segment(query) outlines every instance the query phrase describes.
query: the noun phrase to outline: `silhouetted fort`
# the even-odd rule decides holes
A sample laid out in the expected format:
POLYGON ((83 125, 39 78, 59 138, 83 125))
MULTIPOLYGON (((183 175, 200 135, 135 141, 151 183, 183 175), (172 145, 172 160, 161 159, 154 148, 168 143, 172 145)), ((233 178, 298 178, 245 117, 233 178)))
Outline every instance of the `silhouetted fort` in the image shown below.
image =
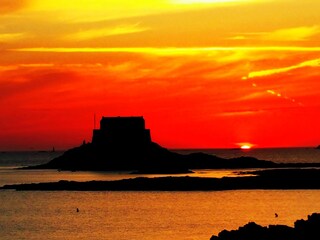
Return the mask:
POLYGON ((133 116, 135 117, 102 117, 100 124, 100 129, 94 129, 93 131, 92 144, 120 144, 122 145, 141 144, 151 143, 151 139, 150 130, 145 128, 145 121, 143 117, 139 117, 133 116))
MULTIPOLYGON (((291 165, 278 164, 268 161, 259 160, 251 157, 244 157, 228 159, 224 159, 219 157, 202 153, 193 153, 186 155, 178 154, 167 149, 152 141, 151 138, 150 130, 145 128, 145 119, 141 116, 133 116, 131 117, 102 117, 100 124, 100 129, 93 129, 92 143, 85 143, 80 146, 67 150, 63 155, 56 158, 45 164, 27 167, 26 169, 48 169, 98 171, 129 170, 148 173, 175 173, 190 172, 190 169, 247 168, 265 168, 288 167, 294 167, 291 165)), ((299 167, 304 167, 300 163, 299 167)))

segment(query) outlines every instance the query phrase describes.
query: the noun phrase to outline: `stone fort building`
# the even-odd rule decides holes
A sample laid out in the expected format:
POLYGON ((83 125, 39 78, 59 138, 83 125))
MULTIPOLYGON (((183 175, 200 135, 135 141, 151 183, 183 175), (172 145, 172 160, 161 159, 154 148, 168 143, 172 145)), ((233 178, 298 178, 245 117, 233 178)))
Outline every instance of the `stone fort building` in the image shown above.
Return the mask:
POLYGON ((141 116, 135 116, 131 117, 103 117, 100 121, 100 129, 94 129, 93 132, 92 143, 98 145, 112 144, 113 145, 144 145, 151 142, 150 130, 145 128, 145 119, 141 116))

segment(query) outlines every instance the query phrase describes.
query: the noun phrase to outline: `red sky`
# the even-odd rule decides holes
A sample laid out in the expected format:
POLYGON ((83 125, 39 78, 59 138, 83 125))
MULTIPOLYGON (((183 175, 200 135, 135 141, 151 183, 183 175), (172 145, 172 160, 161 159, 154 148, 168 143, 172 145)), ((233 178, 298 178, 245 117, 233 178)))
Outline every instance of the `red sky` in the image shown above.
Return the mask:
POLYGON ((60 0, 34 0, 16 1, 1 1, 0 12, 0 150, 50 149, 54 146, 58 149, 64 149, 81 144, 84 139, 90 142, 94 113, 99 118, 103 116, 144 116, 154 141, 171 148, 233 148, 248 142, 256 147, 316 146, 320 144, 320 44, 320 2, 312 0, 301 1, 293 0, 262 1, 246 0, 201 0, 110 1, 102 0, 64 1, 60 0))

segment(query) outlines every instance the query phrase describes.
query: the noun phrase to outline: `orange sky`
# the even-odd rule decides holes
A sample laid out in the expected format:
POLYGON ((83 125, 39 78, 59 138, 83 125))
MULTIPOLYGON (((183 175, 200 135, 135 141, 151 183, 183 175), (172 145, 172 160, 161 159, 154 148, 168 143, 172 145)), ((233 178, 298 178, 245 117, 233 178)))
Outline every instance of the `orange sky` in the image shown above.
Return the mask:
POLYGON ((94 116, 114 116, 143 115, 155 141, 166 147, 177 148, 235 148, 241 143, 249 143, 258 147, 316 146, 320 144, 320 13, 320 2, 315 0, 156 0, 152 1, 106 0, 2 0, 0 6, 0 150, 45 149, 64 149, 78 145, 85 139, 90 142, 94 116))

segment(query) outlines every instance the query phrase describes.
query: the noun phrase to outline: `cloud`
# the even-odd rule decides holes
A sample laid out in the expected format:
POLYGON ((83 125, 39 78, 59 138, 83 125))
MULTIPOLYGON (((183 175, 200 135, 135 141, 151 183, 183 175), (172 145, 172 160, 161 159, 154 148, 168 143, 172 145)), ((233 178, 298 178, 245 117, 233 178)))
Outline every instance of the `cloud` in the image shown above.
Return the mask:
POLYGON ((55 87, 57 90, 63 86, 66 86, 73 82, 75 78, 75 73, 71 71, 57 69, 43 65, 39 70, 39 64, 31 64, 31 65, 12 66, 2 67, 2 72, 0 67, 0 85, 1 93, 0 100, 9 97, 14 96, 18 96, 25 93, 30 93, 53 87, 55 87))
POLYGON ((319 34, 320 32, 320 27, 316 25, 314 26, 307 26, 291 28, 279 29, 274 31, 268 32, 257 32, 239 33, 236 35, 229 37, 226 38, 229 40, 241 40, 272 41, 278 41, 282 42, 287 41, 306 41, 319 34))
POLYGON ((0 33, 0 42, 10 42, 19 40, 25 37, 27 35, 24 33, 0 33))
POLYGON ((71 34, 66 37, 66 39, 71 40, 81 40, 79 41, 94 39, 102 37, 106 37, 110 36, 121 35, 144 32, 150 29, 146 27, 141 27, 139 23, 135 24, 120 25, 118 26, 105 28, 95 29, 86 30, 71 34))
POLYGON ((276 30, 276 31, 268 33, 260 37, 264 40, 281 41, 303 41, 308 39, 320 33, 320 29, 319 26, 306 26, 302 27, 290 28, 276 30))
POLYGON ((226 39, 233 40, 246 40, 247 38, 247 37, 242 35, 239 35, 235 36, 229 37, 226 39))
POLYGON ((316 59, 303 62, 299 63, 299 64, 287 67, 281 68, 270 69, 259 71, 250 72, 248 75, 248 77, 245 77, 246 79, 251 78, 268 76, 272 75, 286 72, 297 69, 305 67, 319 67, 320 65, 320 58, 318 59, 316 59))
POLYGON ((139 0, 134 1, 122 0, 86 0, 76 1, 68 0, 70 1, 62 0, 36 0, 36 4, 31 8, 35 11, 45 11, 50 10, 60 14, 68 21, 75 22, 93 22, 103 20, 125 19, 140 16, 147 16, 155 14, 162 14, 165 12, 175 10, 180 12, 181 5, 176 6, 167 0, 155 0, 151 1, 139 0))
POLYGON ((265 113, 265 111, 263 110, 247 110, 245 111, 233 111, 223 112, 216 114, 216 116, 221 117, 232 117, 243 116, 247 116, 259 114, 265 113))
POLYGON ((0 0, 0 14, 5 13, 7 13, 15 11, 20 9, 26 6, 29 1, 25 0, 0 0))
POLYGON ((235 100, 240 101, 252 100, 264 97, 266 96, 266 92, 264 91, 259 91, 261 92, 256 92, 250 93, 241 97, 235 100))

